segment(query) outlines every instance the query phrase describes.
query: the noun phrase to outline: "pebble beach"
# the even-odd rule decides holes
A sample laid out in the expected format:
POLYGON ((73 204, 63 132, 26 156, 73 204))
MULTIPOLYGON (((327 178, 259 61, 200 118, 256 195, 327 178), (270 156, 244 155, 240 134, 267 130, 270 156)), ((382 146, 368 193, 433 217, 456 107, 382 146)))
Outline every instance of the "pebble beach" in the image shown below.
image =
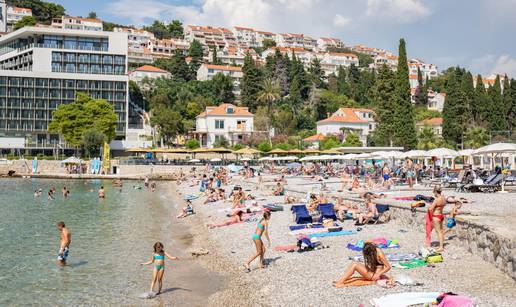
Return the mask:
MULTIPOLYGON (((445 250, 442 254, 445 261, 434 265, 407 269, 393 267, 388 275, 396 279, 408 276, 421 285, 415 286, 396 285, 392 288, 383 288, 377 285, 334 288, 331 283, 340 277, 351 261, 350 257, 362 254, 345 247, 349 243, 381 237, 399 242, 400 248, 383 250, 387 253, 417 253, 423 245, 424 233, 410 225, 406 225, 397 220, 363 226, 359 232, 353 221, 338 222, 343 229, 354 231, 349 235, 320 238, 321 243, 328 248, 304 252, 282 252, 273 250, 275 246, 296 244, 296 237, 290 233, 288 226, 294 224, 289 205, 285 204, 283 211, 273 212, 270 222, 269 230, 272 243, 265 256, 267 265, 265 269, 259 269, 255 262, 250 273, 244 272, 243 263, 256 251, 251 238, 257 222, 248 222, 212 229, 205 228, 202 232, 206 232, 206 243, 200 242, 200 246, 209 246, 217 255, 214 266, 231 276, 231 284, 227 290, 219 292, 211 297, 210 305, 237 304, 259 306, 360 306, 372 306, 371 300, 385 295, 404 292, 452 292, 472 298, 477 306, 513 306, 516 299, 516 281, 477 254, 470 252, 453 233, 447 236, 445 250)), ((502 194, 470 194, 464 195, 474 202, 467 210, 471 216, 493 215, 496 219, 504 215, 509 219, 515 218, 514 193, 502 194), (495 208, 491 203, 498 203, 495 208)), ((258 188, 255 178, 245 180, 241 177, 233 175, 231 185, 241 185, 244 190, 257 198, 259 204, 284 204, 284 197, 272 196, 273 180, 278 176, 264 175, 264 185, 258 188)), ((226 220, 231 201, 203 204, 205 197, 192 201, 197 214, 193 215, 198 223, 218 223, 226 220)), ((287 196, 298 196, 302 193, 317 190, 318 184, 309 178, 287 177, 287 196)), ((181 196, 199 194, 198 186, 185 182, 176 186, 181 196)), ((328 182, 327 195, 337 195, 349 198, 357 197, 356 193, 346 192, 336 193, 340 184, 328 182)), ((394 190, 387 192, 392 195, 413 195, 415 191, 394 190)), ((418 184, 417 193, 430 194, 431 189, 418 184)), ((462 194, 449 191, 446 195, 462 196, 462 194)))

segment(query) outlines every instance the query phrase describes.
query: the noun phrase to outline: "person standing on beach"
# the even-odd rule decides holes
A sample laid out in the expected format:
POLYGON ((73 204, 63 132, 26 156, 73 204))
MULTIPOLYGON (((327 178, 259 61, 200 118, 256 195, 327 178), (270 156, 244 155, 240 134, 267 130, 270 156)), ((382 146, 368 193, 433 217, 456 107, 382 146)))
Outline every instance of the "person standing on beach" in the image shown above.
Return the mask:
POLYGON ((156 282, 158 282, 158 292, 155 294, 160 294, 162 289, 164 271, 165 269, 165 257, 166 257, 172 260, 179 260, 179 257, 170 256, 167 252, 165 252, 163 244, 160 242, 156 242, 153 247, 154 249, 154 254, 150 261, 140 264, 142 265, 146 265, 154 263, 154 267, 152 279, 150 289, 150 293, 153 293, 156 282))
POLYGON ((264 233, 268 243, 269 248, 271 244, 270 238, 268 232, 268 225, 271 215, 270 211, 264 211, 263 217, 259 222, 256 229, 254 235, 253 233, 252 239, 254 243, 256 248, 256 252, 244 265, 246 272, 250 272, 250 265, 252 261, 259 257, 260 261, 260 268, 264 268, 265 266, 264 260, 264 256, 266 249, 261 238, 264 233))
POLYGON ((57 228, 60 232, 60 246, 57 259, 59 264, 61 265, 65 265, 66 264, 66 260, 69 254, 69 248, 71 241, 71 233, 67 227, 66 229, 65 222, 61 221, 57 223, 57 228))
POLYGON ((415 177, 414 165, 412 160, 409 158, 407 158, 406 161, 406 166, 407 170, 406 174, 407 182, 409 186, 409 188, 413 189, 413 181, 415 177))
POLYGON ((444 237, 443 222, 445 217, 443 213, 443 210, 446 204, 446 200, 442 193, 442 189, 439 187, 435 187, 433 193, 434 191, 434 199, 433 203, 429 207, 425 218, 426 226, 426 246, 431 247, 431 234, 433 229, 435 229, 437 233, 439 241, 439 249, 435 252, 442 252, 444 249, 444 237))

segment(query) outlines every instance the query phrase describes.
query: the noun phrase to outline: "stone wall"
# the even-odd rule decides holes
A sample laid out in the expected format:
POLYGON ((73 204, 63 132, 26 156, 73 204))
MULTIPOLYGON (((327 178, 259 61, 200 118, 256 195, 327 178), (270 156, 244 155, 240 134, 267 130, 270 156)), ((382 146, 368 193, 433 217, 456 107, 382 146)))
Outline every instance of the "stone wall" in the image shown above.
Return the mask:
MULTIPOLYGON (((32 160, 13 160, 11 161, 7 161, 7 164, 0 164, 0 175, 7 175, 9 171, 15 171, 17 175, 24 174, 30 175, 32 172, 32 160)), ((66 174, 66 169, 62 166, 60 161, 48 160, 39 160, 38 163, 37 174, 66 174)))

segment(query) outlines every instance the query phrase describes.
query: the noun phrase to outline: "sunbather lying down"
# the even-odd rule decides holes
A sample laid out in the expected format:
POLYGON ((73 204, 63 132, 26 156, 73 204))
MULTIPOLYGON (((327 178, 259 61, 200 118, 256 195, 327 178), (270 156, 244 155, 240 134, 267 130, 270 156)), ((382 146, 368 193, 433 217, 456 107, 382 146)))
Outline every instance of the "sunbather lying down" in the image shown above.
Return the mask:
POLYGON ((239 210, 232 215, 230 219, 222 223, 218 224, 208 224, 207 227, 211 229, 219 227, 228 226, 233 224, 240 223, 244 221, 243 216, 243 211, 239 210))
POLYGON ((384 274, 388 272, 391 268, 391 266, 381 249, 377 248, 375 244, 370 242, 366 242, 363 249, 364 264, 353 261, 339 280, 333 282, 334 287, 343 287, 351 280, 356 271, 364 280, 375 281, 380 280, 384 274))

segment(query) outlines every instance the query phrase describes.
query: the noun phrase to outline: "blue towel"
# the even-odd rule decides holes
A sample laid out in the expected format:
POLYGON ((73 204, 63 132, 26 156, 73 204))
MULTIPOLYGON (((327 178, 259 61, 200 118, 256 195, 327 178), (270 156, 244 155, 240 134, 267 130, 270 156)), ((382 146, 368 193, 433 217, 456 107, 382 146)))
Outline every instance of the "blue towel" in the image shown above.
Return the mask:
POLYGON ((339 236, 346 235, 350 235, 355 233, 354 231, 350 230, 341 230, 343 231, 335 232, 327 232, 310 234, 307 236, 311 238, 320 237, 339 236))
MULTIPOLYGON (((308 228, 307 227, 307 225, 292 225, 294 226, 289 226, 289 229, 292 231, 304 229, 308 228)), ((323 228, 324 226, 320 224, 312 224, 312 227, 310 228, 323 228)))
MULTIPOLYGON (((351 243, 348 243, 347 248, 354 251, 362 251, 363 247, 360 247, 351 243)), ((389 246, 385 245, 381 244, 383 245, 377 245, 377 247, 382 249, 393 248, 398 248, 401 246, 397 245, 391 245, 389 246)))

